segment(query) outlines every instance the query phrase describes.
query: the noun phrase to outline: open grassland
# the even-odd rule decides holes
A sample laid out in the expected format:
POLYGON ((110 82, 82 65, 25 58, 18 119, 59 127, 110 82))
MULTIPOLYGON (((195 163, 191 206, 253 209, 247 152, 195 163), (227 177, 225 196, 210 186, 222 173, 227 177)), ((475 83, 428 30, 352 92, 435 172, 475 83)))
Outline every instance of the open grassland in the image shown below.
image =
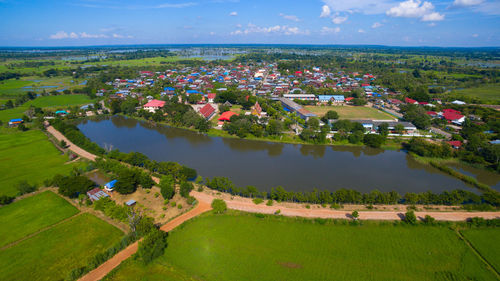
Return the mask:
POLYGON ((500 272, 500 228, 488 228, 486 229, 469 229, 461 231, 462 235, 466 238, 481 255, 484 258, 495 268, 497 272, 500 272))
POLYGON ((5 98, 14 98, 19 95, 27 93, 29 91, 40 93, 44 91, 49 92, 55 90, 59 90, 80 87, 79 85, 84 79, 75 79, 71 76, 43 77, 38 77, 34 76, 32 77, 24 77, 21 79, 13 79, 2 81, 0 81, 0 97, 5 98))
POLYGON ((456 91, 456 93, 479 98, 485 100, 500 101, 500 84, 491 84, 480 87, 463 89, 456 91))
POLYGON ((147 58, 128 60, 106 60, 98 62, 94 62, 91 64, 96 65, 121 66, 158 66, 162 65, 166 63, 176 62, 182 60, 201 60, 201 58, 184 58, 176 56, 170 56, 168 57, 157 57, 147 58))
POLYGON ((70 106, 76 106, 91 103, 94 101, 86 95, 78 94, 72 95, 43 96, 27 102, 20 106, 10 109, 0 111, 0 120, 4 122, 8 122, 8 120, 15 118, 21 118, 30 107, 31 106, 54 109, 61 108, 67 108, 70 106))
POLYGON ((231 212, 225 215, 204 215, 186 223, 179 228, 171 232, 168 238, 168 247, 164 255, 148 266, 143 266, 133 260, 129 261, 110 276, 110 280, 168 280, 172 274, 180 274, 185 279, 189 276, 196 279, 207 280, 471 280, 496 280, 494 275, 452 229, 441 226, 416 226, 394 225, 390 222, 365 222, 360 226, 353 226, 343 221, 329 222, 324 224, 311 220, 268 216, 261 218, 254 215, 231 212), (163 278, 164 272, 169 278, 163 278))
POLYGON ((305 106, 304 108, 316 114, 320 117, 324 116, 327 111, 331 110, 336 111, 339 115, 339 119, 363 119, 386 120, 391 120, 396 118, 388 114, 378 110, 370 107, 356 106, 305 106))
POLYGON ((0 248, 8 244, 23 238, 24 237, 78 213, 80 211, 64 199, 50 191, 44 192, 24 199, 0 208, 0 220, 2 223, 2 228, 0 228, 0 248))
POLYGON ((79 162, 69 164, 65 164, 69 157, 61 154, 41 131, 33 130, 21 132, 16 129, 2 129, 0 132, 0 171, 0 195, 14 196, 17 192, 16 186, 19 181, 26 180, 31 184, 40 183, 44 180, 52 178, 55 174, 67 174, 76 166, 83 165, 79 162))
POLYGON ((0 280, 61 280, 65 278, 73 268, 85 265, 88 259, 97 253, 101 252, 110 247, 120 239, 123 234, 120 230, 90 214, 86 213, 75 217, 68 221, 40 233, 12 247, 0 252, 0 280))

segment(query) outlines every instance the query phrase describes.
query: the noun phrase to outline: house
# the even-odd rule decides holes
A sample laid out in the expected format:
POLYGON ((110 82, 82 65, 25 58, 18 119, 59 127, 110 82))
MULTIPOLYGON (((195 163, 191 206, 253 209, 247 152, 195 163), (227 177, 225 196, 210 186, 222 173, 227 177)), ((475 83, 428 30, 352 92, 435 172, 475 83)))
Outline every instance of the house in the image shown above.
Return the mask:
POLYGON ((150 101, 143 106, 144 110, 154 113, 159 109, 164 107, 165 103, 165 101, 162 101, 154 99, 150 101))
POLYGON ((461 112, 456 110, 450 109, 444 109, 443 111, 442 109, 442 114, 443 118, 449 122, 459 125, 461 125, 465 120, 465 116, 461 114, 461 112))
POLYGON ((19 125, 19 124, 23 123, 23 119, 19 118, 15 119, 11 119, 8 124, 10 127, 14 127, 19 125))
POLYGON ((104 185, 104 188, 105 190, 110 192, 114 190, 114 187, 117 182, 117 180, 113 180, 109 182, 104 185))
POLYGON ((418 101, 415 100, 407 97, 405 97, 404 101, 408 104, 417 104, 417 105, 419 104, 418 101))
POLYGON ((165 87, 164 90, 165 94, 168 95, 174 95, 175 91, 175 88, 171 87, 165 87))
POLYGON ((209 93, 208 92, 207 97, 209 103, 213 103, 216 96, 216 94, 214 93, 209 93))
POLYGON ((68 112, 64 110, 59 110, 54 113, 57 115, 64 116, 68 114, 68 112))
POLYGON ((430 116, 432 118, 438 117, 438 113, 434 111, 427 111, 426 114, 430 116))
POLYGON ((323 103, 327 103, 330 101, 336 103, 342 103, 345 101, 345 97, 342 95, 320 95, 318 96, 319 102, 323 103))
POLYGON ((223 113, 222 113, 220 117, 217 119, 220 121, 230 121, 230 118, 234 115, 240 115, 236 113, 231 111, 227 111, 223 113))
POLYGON ((316 96, 313 94, 284 94, 283 97, 288 99, 295 100, 293 99, 304 100, 316 100, 316 96))
POLYGON ((99 188, 97 187, 91 190, 86 193, 90 200, 93 202, 105 197, 109 197, 109 195, 105 192, 99 188))
POLYGON ((462 145, 462 142, 460 141, 447 141, 448 145, 449 143, 451 147, 455 149, 459 149, 462 145))
POLYGON ((211 118, 212 118, 216 111, 215 108, 210 104, 208 103, 202 107, 199 111, 200 114, 207 120, 208 120, 211 118))
POLYGON ((459 105, 465 105, 466 103, 462 101, 458 100, 454 100, 456 101, 451 102, 452 104, 459 105))

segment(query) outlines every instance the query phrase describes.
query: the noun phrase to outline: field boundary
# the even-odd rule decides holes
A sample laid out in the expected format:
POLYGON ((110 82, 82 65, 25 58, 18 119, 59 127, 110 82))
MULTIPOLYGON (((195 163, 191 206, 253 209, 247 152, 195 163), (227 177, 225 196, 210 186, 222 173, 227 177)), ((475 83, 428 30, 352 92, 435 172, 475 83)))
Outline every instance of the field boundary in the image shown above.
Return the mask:
POLYGON ((455 231, 459 237, 478 257, 487 267, 487 268, 495 274, 498 280, 499 279, 500 281, 500 271, 499 273, 496 269, 474 246, 458 229, 455 229, 455 231))
POLYGON ((20 243, 37 235, 48 230, 53 228, 70 220, 85 213, 79 210, 79 213, 78 213, 60 221, 54 224, 45 227, 20 239, 10 243, 0 248, 0 251, 3 251, 12 247, 20 243))

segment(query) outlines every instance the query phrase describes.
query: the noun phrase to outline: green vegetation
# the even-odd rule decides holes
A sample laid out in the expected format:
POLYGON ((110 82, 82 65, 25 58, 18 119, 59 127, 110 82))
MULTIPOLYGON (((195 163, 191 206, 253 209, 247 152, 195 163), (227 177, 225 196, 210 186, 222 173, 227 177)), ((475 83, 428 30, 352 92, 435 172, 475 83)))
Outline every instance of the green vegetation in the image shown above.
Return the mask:
POLYGON ((50 191, 45 192, 32 196, 16 202, 10 205, 0 208, 0 220, 2 223, 2 228, 0 228, 0 248, 44 228, 59 222, 78 213, 78 209, 73 206, 64 199, 50 191))
POLYGON ((21 180, 26 180, 31 184, 39 184, 43 181, 52 177, 57 174, 67 174, 75 167, 81 165, 81 163, 64 164, 69 158, 63 155, 49 142, 47 138, 42 132, 35 130, 20 132, 16 130, 3 130, 0 134, 0 171, 0 195, 7 195, 12 196, 17 194, 16 186, 21 180))
POLYGON ((331 279, 334 275, 336 280, 495 280, 495 275, 486 269, 484 265, 467 245, 460 240, 454 231, 442 226, 411 226, 400 224, 373 222, 351 225, 346 221, 311 220, 269 216, 258 216, 233 212, 227 215, 205 215, 190 221, 170 233, 165 254, 149 265, 143 266, 137 261, 130 260, 111 275, 111 280, 121 280, 139 277, 144 280, 165 280, 161 274, 167 273, 166 278, 174 275, 186 280, 186 275, 205 280, 298 280, 320 280, 331 279), (236 255, 234 249, 239 249, 236 255))
POLYGON ((498 84, 491 84, 478 87, 474 87, 465 89, 461 89, 456 91, 459 95, 462 94, 466 96, 475 97, 479 98, 483 100, 500 101, 500 84, 496 83, 498 84))
POLYGON ((21 242, 13 247, 0 251, 0 262, 3 266, 0 269, 0 279, 5 280, 59 280, 64 278, 69 274, 70 270, 76 266, 81 266, 85 264, 86 260, 95 254, 102 251, 118 241, 123 234, 120 230, 90 214, 85 213, 70 220, 40 233, 33 237, 21 242))
POLYGON ((473 228, 460 231, 462 234, 472 245, 480 254, 484 258, 494 267, 497 272, 500 272, 500 228, 473 228))
POLYGON ((371 107, 355 106, 305 106, 304 108, 312 112, 317 114, 321 117, 331 110, 337 112, 340 119, 365 119, 388 120, 393 120, 394 117, 384 112, 378 110, 371 107))
POLYGON ((78 94, 68 95, 44 96, 40 97, 25 103, 22 105, 11 109, 1 110, 0 113, 0 120, 5 122, 11 119, 16 118, 21 118, 25 113, 31 106, 43 108, 48 109, 67 108, 70 106, 76 106, 91 103, 94 101, 86 95, 78 94))

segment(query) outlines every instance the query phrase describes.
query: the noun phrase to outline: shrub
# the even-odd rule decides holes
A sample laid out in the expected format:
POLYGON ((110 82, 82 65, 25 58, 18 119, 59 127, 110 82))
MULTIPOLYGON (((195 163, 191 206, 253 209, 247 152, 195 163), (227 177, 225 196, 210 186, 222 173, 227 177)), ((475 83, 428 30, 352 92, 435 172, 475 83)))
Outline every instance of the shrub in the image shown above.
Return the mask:
POLYGON ((268 206, 272 206, 273 204, 273 200, 271 199, 267 201, 266 205, 268 206))
POLYGON ((175 194, 174 185, 174 180, 172 176, 163 176, 160 181, 159 185, 160 187, 161 193, 164 199, 169 200, 167 199, 172 199, 175 194))
POLYGON ((191 205, 195 204, 196 200, 197 199, 191 196, 188 198, 187 197, 187 202, 190 206, 191 205))
POLYGON ((355 210, 355 211, 352 212, 351 215, 353 218, 353 219, 357 220, 359 216, 359 212, 355 210))
POLYGON ((280 215, 281 211, 279 208, 278 210, 276 210, 274 214, 278 215, 279 213, 280 215))
POLYGON ((218 214, 223 213, 227 210, 227 206, 225 201, 221 199, 214 199, 211 204, 212 210, 213 208, 214 213, 218 214))
POLYGON ((185 198, 188 198, 189 196, 189 194, 194 188, 192 184, 193 183, 187 182, 182 182, 180 185, 180 195, 185 198))
POLYGON ((171 201, 171 206, 174 207, 176 206, 176 202, 174 200, 172 203, 171 201))
POLYGON ((0 205, 6 205, 11 203, 15 198, 16 197, 5 196, 7 195, 3 195, 1 196, 0 197, 0 205))
POLYGON ((433 216, 427 215, 426 215, 424 219, 424 223, 427 224, 429 224, 430 225, 435 223, 435 218, 431 217, 433 216))
POLYGON ((411 224, 413 225, 417 223, 417 219, 415 214, 414 211, 410 210, 405 213, 404 221, 409 224, 411 224))
POLYGON ((262 203, 263 201, 263 199, 261 198, 255 198, 251 201, 253 201, 253 203, 257 205, 262 203))
POLYGON ((26 180, 22 180, 24 181, 20 181, 17 186, 18 194, 19 196, 25 194, 33 192, 37 190, 37 187, 38 186, 29 184, 26 180))
POLYGON ((306 203, 305 208, 310 209, 311 207, 308 203, 307 205, 306 203))
POLYGON ((138 250, 136 254, 136 258, 140 260, 145 264, 149 264, 151 262, 156 258, 163 255, 164 251, 167 246, 167 239, 168 233, 156 229, 145 236, 143 240, 139 242, 139 246, 138 250))
POLYGON ((182 205, 180 204, 177 205, 178 209, 182 209, 182 205))

